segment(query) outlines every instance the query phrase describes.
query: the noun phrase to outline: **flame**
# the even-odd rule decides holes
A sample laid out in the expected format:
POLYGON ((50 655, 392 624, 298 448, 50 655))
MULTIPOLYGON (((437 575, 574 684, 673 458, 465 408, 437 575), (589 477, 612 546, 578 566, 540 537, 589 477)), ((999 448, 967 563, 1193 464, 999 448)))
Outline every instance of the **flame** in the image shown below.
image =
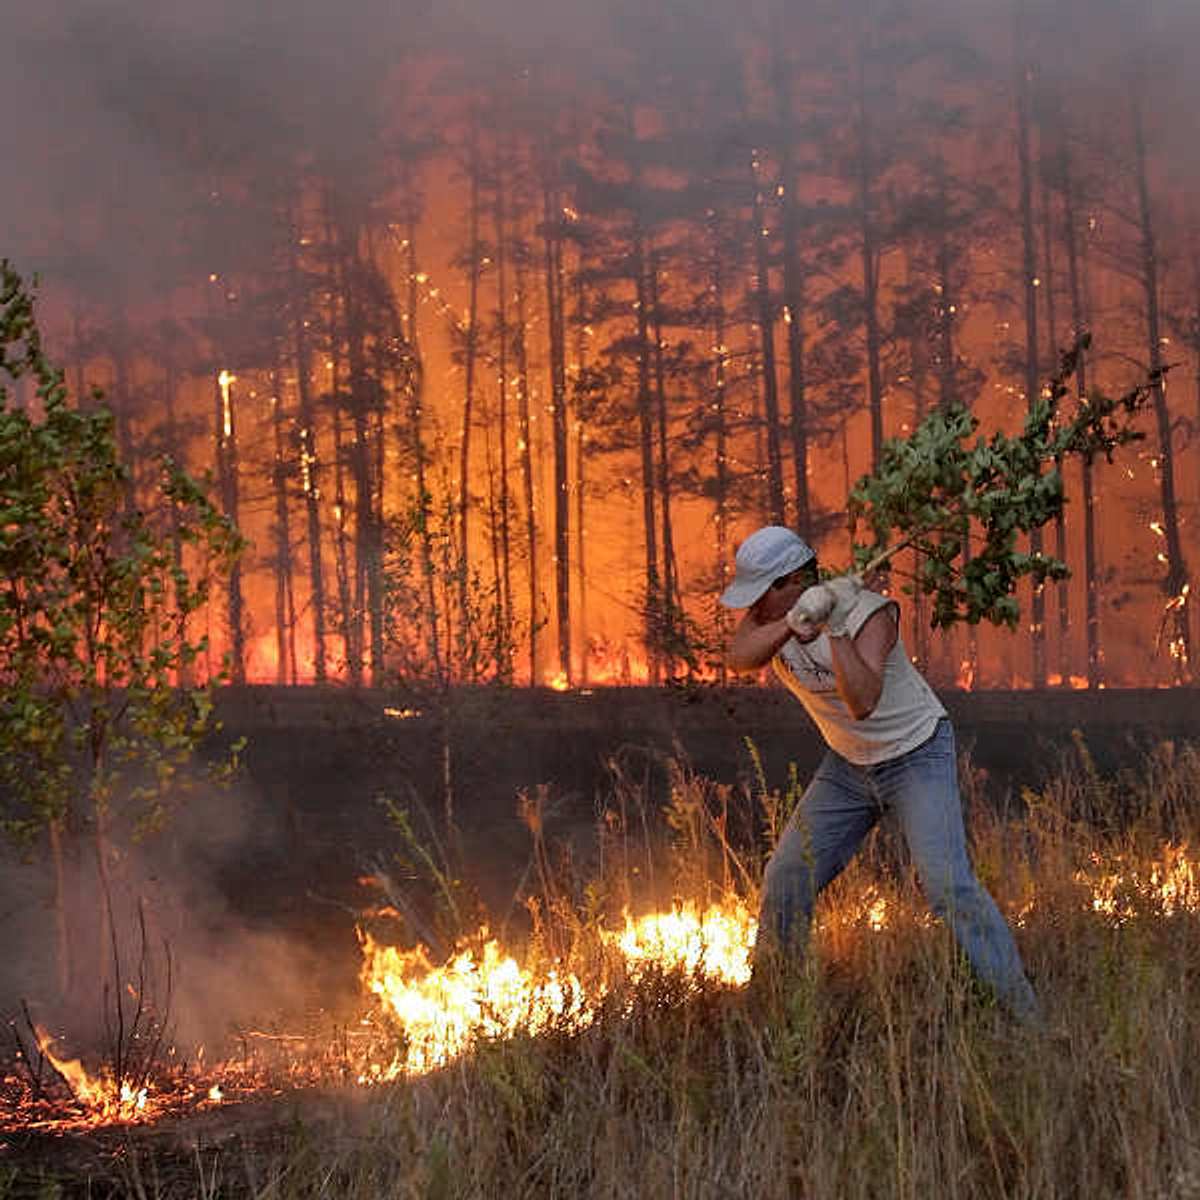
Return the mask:
POLYGON ((382 1004, 386 1013, 399 1023, 404 1036, 404 1049, 391 1064, 374 1070, 373 1077, 381 1079, 430 1071, 460 1056, 479 1040, 512 1036, 520 1031, 536 1034, 563 1019, 570 1026, 585 1024, 588 1012, 582 1003, 582 990, 575 976, 560 977, 553 969, 540 979, 505 953, 495 939, 486 940, 478 952, 462 949, 444 967, 434 969, 423 946, 408 951, 378 944, 368 935, 363 935, 364 985, 382 1004))
POLYGON ((227 441, 232 435, 231 385, 237 380, 237 376, 226 369, 221 369, 217 379, 222 401, 222 413, 223 435, 227 441))
POLYGON ((1117 859, 1117 870, 1105 866, 1097 854, 1092 856, 1092 870, 1076 872, 1075 881, 1085 884, 1091 891, 1091 906, 1094 911, 1121 923, 1134 916, 1140 907, 1147 905, 1168 917, 1185 913, 1200 913, 1200 866, 1188 854, 1188 844, 1184 842, 1177 845, 1167 844, 1162 848, 1161 857, 1142 868, 1127 857, 1117 859))
POLYGON ((108 1074, 91 1075, 79 1060, 60 1057, 53 1052, 53 1037, 39 1026, 34 1026, 35 1037, 40 1051, 66 1083, 76 1101, 101 1119, 109 1121, 128 1119, 145 1111, 149 1090, 145 1087, 134 1088, 128 1081, 122 1081, 118 1086, 108 1074))
MULTIPOLYGON (((557 1030, 577 1032, 595 1023, 605 1004, 621 1003, 620 982, 636 985, 660 972, 681 974, 690 988, 707 982, 737 988, 749 981, 757 924, 745 900, 732 896, 722 903, 676 902, 670 909, 634 916, 626 911, 615 929, 598 928, 595 939, 578 951, 580 967, 531 955, 523 965, 482 927, 439 967, 424 947, 397 948, 361 934, 361 982, 372 1007, 355 1033, 342 1031, 338 1058, 325 1043, 290 1034, 244 1033, 283 1057, 285 1078, 292 1087, 346 1079, 346 1038, 358 1039, 349 1076, 363 1086, 427 1073, 461 1058, 483 1042, 557 1030)), ((0 1113, 3 1122, 63 1127, 152 1120, 169 1112, 202 1108, 281 1088, 242 1059, 208 1065, 199 1051, 188 1073, 157 1071, 151 1087, 115 1082, 108 1073, 89 1073, 79 1061, 54 1054, 52 1038, 38 1027, 37 1044, 71 1091, 70 1118, 59 1104, 52 1119, 42 1119, 50 1102, 0 1113)), ((1103 920, 1121 924, 1137 917, 1163 918, 1200 914, 1200 863, 1187 842, 1165 843, 1152 855, 1126 850, 1104 855, 1094 851, 1073 874, 1083 907, 1103 920)), ((902 894, 874 883, 833 896, 821 909, 817 926, 821 932, 858 931, 874 935, 906 924, 932 925, 935 919, 918 903, 909 903, 902 894)), ((1043 902, 1033 893, 1015 899, 1008 912, 1011 923, 1023 926, 1043 902)))
POLYGON ((620 950, 626 961, 632 978, 637 979, 649 968, 680 970, 725 984, 740 985, 748 982, 751 974, 750 955, 758 925, 743 906, 735 904, 727 908, 712 904, 702 915, 693 905, 678 906, 667 912, 652 913, 636 920, 626 913, 624 930, 617 934, 602 932, 602 940, 620 950))
POLYGON ((963 658, 960 663, 955 683, 956 687, 963 690, 971 690, 976 680, 976 668, 971 659, 963 658))
POLYGON ((566 672, 562 669, 545 681, 547 686, 556 691, 569 691, 570 685, 566 672))
POLYGON ((1051 687, 1067 687, 1073 690, 1086 690, 1089 686, 1088 677, 1072 674, 1065 677, 1059 672, 1052 672, 1047 675, 1046 684, 1051 687))

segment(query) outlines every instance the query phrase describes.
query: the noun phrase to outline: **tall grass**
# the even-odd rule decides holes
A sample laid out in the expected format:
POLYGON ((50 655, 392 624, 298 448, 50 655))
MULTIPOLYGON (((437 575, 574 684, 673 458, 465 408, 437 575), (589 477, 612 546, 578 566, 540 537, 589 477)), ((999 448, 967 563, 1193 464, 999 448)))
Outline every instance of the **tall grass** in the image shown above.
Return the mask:
MULTIPOLYGON (((186 1134, 195 1143, 186 1152, 164 1132, 129 1138, 120 1158, 91 1180, 90 1195, 245 1197, 808 1197, 913 1197, 1200 1197, 1200 916, 1119 880, 1117 913, 1096 911, 1091 880, 1107 862, 1145 869, 1167 842, 1195 841, 1200 814, 1200 753, 1190 746, 1160 745, 1138 769, 1101 777, 1080 741, 1045 787, 1023 793, 1008 819, 976 771, 964 769, 976 868, 1010 918, 1049 1020, 1037 1033, 1015 1024, 975 985, 944 928, 928 922, 913 880, 886 841, 869 848, 822 900, 809 955, 783 976, 739 990, 660 974, 612 990, 591 1026, 489 1043, 434 1075, 385 1087, 285 1101, 241 1127, 186 1134), (879 933, 838 919, 868 887, 887 898, 889 926, 879 933)), ((666 857, 646 854, 616 822, 601 877, 578 882, 541 871, 537 936, 581 966, 597 952, 587 908, 637 891, 627 872, 658 870, 671 891, 751 889, 762 863, 732 825, 733 794, 680 769, 673 776, 666 857)), ((775 813, 795 799, 783 791, 758 797, 775 813)))

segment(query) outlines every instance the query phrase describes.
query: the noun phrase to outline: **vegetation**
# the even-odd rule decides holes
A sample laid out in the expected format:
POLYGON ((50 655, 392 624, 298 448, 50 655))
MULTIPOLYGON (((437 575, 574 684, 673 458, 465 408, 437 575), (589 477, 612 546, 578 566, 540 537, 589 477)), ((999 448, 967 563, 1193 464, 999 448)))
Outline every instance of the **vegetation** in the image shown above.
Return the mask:
MULTIPOLYGON (((975 988, 944 929, 927 925, 914 883, 878 839, 820 903, 812 956, 784 987, 733 989, 670 975, 650 975, 611 995, 593 1026, 493 1042, 433 1075, 371 1089, 301 1094, 171 1126, 112 1134, 113 1157, 103 1133, 54 1146, 41 1161, 29 1144, 8 1171, 8 1195, 87 1186, 92 1196, 321 1197, 647 1196, 866 1197, 1188 1197, 1200 1186, 1200 1077, 1192 1054, 1200 1028, 1200 901, 1194 876, 1172 876, 1176 889, 1144 886, 1165 845, 1195 840, 1200 749, 1161 744, 1135 769, 1103 776, 1079 741, 1045 785, 1024 794, 1020 821, 1000 820, 998 797, 964 758, 977 869, 1018 928, 1021 949, 1050 1015, 1050 1029, 1037 1033, 1015 1026, 975 988), (868 896, 887 905, 884 931, 848 919, 868 896), (1126 864, 1122 876, 1105 878, 1097 861, 1126 864)), ((717 893, 729 846, 717 833, 721 788, 680 772, 667 816, 673 845, 661 883, 691 896, 706 878, 717 893)), ((546 905, 568 965, 596 956, 583 894, 619 894, 635 886, 628 864, 648 861, 633 834, 625 856, 612 854, 612 877, 550 883, 575 909, 546 905)), ((788 795, 769 790, 763 797, 768 813, 786 808, 788 795)), ((622 797, 632 813, 639 796, 622 797)))
MULTIPOLYGON (((725 643, 719 594, 740 536, 767 520, 796 526, 831 560, 846 558, 845 506, 854 478, 881 467, 885 444, 936 411, 945 431, 964 421, 1006 431, 1037 406, 1061 349, 1089 330, 1094 343, 1075 363, 1074 394, 1113 394, 1200 350, 1197 226, 1186 159, 1191 6, 1161 0, 1151 21, 1136 7, 1068 0, 953 9, 906 0, 763 0, 697 12, 682 3, 596 5, 572 1, 479 26, 456 9, 432 30, 405 5, 375 4, 356 21, 199 21, 186 97, 171 66, 178 52, 163 28, 133 21, 110 29, 113 54, 86 56, 87 86, 34 103, 53 143, 75 136, 92 154, 69 155, 56 177, 43 155, 12 164, 15 253, 39 255, 64 302, 59 344, 79 377, 105 377, 122 453, 154 446, 195 467, 213 465, 221 511, 252 537, 251 551, 211 602, 235 682, 385 681, 388 531, 418 509, 427 528, 444 523, 465 581, 479 578, 511 646, 514 682, 648 682, 722 671, 704 661, 704 646, 725 643), (149 178, 110 169, 118 146, 150 141, 173 170, 149 178), (94 236, 115 228, 147 230, 144 245, 94 236), (115 92, 125 98, 113 114, 78 98, 115 92)), ((1174 662, 1154 662, 1151 609, 1185 593, 1194 548, 1195 396, 1183 372, 1152 391, 1146 444, 1098 481, 1079 455, 1058 468, 1073 503, 1028 534, 1029 581, 1054 559, 1072 564, 1073 579, 1054 589, 1028 588, 1029 623, 1009 631, 1011 560, 989 549, 957 588, 932 552, 922 562, 935 604, 906 606, 906 641, 941 685, 955 680, 964 657, 988 687, 1084 678, 1090 687, 1188 678, 1192 615, 1186 602, 1171 614, 1174 662), (983 621, 923 654, 931 608, 983 621)), ((465 601, 461 594, 427 651, 451 667, 465 601)), ((52 45, 37 32, 39 87, 59 78, 52 45)), ((428 554, 408 555, 406 588, 422 596, 428 554)), ((147 508, 159 482, 149 455, 136 483, 147 508)))
POLYGON ((864 523, 875 541, 854 547, 856 564, 866 570, 880 566, 905 547, 918 552, 918 568, 906 591, 933 596, 932 624, 944 628, 962 619, 973 624, 983 620, 1015 628, 1021 618, 1016 586, 1027 576, 1038 591, 1048 579, 1061 580, 1070 574, 1067 562, 1039 549, 1041 528, 1062 516, 1064 503, 1063 464, 1077 457, 1091 464, 1099 454, 1111 462, 1116 449, 1146 437, 1133 423, 1162 384, 1165 370, 1156 370, 1148 382, 1115 399, 1097 394, 1079 399, 1075 412, 1065 419, 1058 410, 1091 339, 1085 336, 1063 357, 1060 370, 1028 412, 1019 435, 1010 436, 999 430, 968 444, 980 421, 959 403, 930 413, 907 438, 885 442, 877 472, 858 481, 848 500, 852 530, 864 523), (1028 552, 1018 549, 1018 535, 1036 537, 1028 552))
MULTIPOLYGON (((47 838, 57 881, 60 982, 64 991, 72 984, 69 920, 76 916, 87 921, 105 913, 114 842, 139 836, 160 826, 171 803, 182 803, 189 779, 182 769, 212 726, 211 678, 196 681, 207 641, 188 624, 208 600, 210 579, 227 570, 240 549, 240 539, 197 482, 168 460, 161 461, 156 508, 147 514, 136 507, 129 472, 118 456, 111 415, 94 392, 89 407, 70 404, 61 372, 51 365, 43 350, 32 295, 7 261, 0 263, 0 820, 5 835, 25 848, 47 838), (80 911, 69 915, 64 893, 67 845, 92 844, 95 873, 80 911), (33 381, 37 398, 23 407, 12 402, 7 384, 33 381)), ((93 957, 73 981, 75 987, 93 987, 109 956, 106 932, 101 932, 99 964, 93 957)))

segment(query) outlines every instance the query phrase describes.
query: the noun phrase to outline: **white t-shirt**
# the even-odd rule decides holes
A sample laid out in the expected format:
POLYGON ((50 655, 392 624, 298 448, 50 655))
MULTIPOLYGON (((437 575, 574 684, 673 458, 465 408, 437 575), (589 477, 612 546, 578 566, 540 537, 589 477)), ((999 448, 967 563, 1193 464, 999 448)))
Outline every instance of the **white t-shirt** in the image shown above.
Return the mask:
MULTIPOLYGON (((867 766, 891 760, 921 745, 934 733, 938 720, 948 715, 929 684, 911 662, 900 634, 885 661, 881 695, 873 713, 860 720, 855 718, 837 692, 828 636, 823 632, 807 645, 791 637, 772 660, 772 668, 787 688, 800 700, 830 748, 853 764, 867 766)), ((854 638, 868 619, 882 608, 890 608, 893 619, 898 620, 898 605, 884 595, 864 590, 846 622, 849 635, 854 638)))

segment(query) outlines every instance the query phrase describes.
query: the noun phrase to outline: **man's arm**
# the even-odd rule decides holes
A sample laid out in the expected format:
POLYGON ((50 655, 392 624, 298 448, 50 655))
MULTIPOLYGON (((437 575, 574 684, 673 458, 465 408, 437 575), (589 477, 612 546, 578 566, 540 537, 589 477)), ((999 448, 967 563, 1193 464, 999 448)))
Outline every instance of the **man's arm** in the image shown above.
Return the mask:
POLYGON ((758 670, 770 661, 792 634, 785 617, 770 621, 760 622, 754 617, 753 610, 746 610, 734 632, 727 656, 727 665, 733 670, 739 672, 750 672, 758 670))
POLYGON ((881 695, 885 662, 898 637, 898 621, 894 605, 888 605, 870 616, 855 637, 830 637, 829 642, 838 693, 856 720, 863 720, 875 710, 881 695))

